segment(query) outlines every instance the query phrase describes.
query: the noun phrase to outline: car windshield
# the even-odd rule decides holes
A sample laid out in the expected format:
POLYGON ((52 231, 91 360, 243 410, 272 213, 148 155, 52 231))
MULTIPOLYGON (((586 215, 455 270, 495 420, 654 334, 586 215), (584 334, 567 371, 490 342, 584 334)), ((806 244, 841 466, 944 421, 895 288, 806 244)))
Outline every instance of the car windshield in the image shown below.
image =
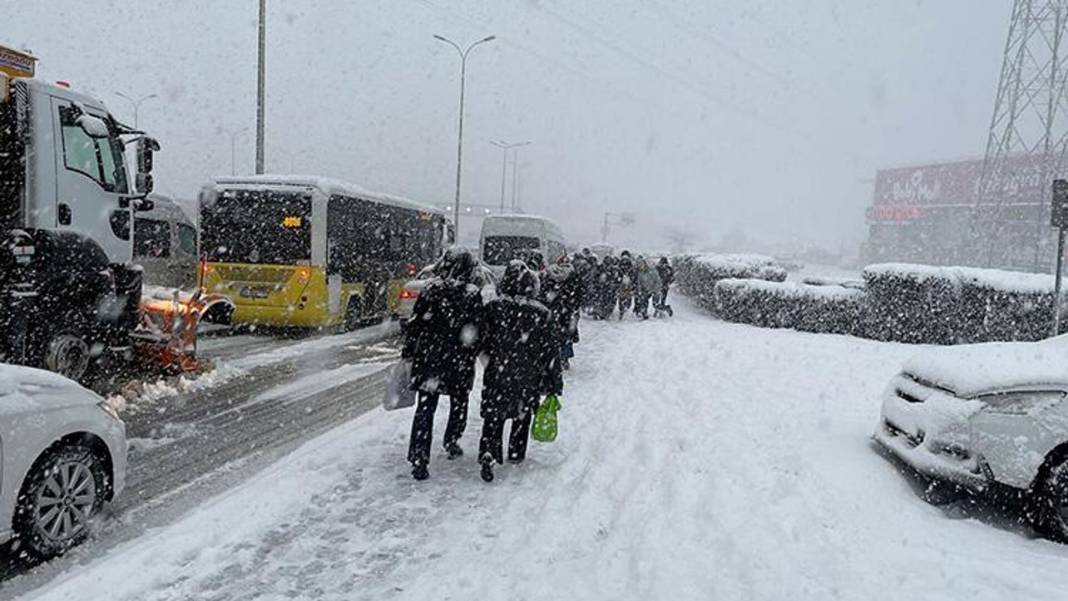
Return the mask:
POLYGON ((0 588, 0 601, 360 601, 705 601, 1063 601, 1068 598, 1068 184, 1068 0, 444 0, 312 1, 12 0, 0 7, 0 588), (28 380, 5 378, 3 364, 64 378, 97 396, 51 395, 28 380))

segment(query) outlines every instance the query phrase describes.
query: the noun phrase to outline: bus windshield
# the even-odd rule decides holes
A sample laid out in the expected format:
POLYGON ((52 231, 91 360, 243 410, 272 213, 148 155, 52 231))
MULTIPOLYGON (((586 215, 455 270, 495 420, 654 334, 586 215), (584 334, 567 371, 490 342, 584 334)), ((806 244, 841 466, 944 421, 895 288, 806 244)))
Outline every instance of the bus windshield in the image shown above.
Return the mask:
POLYGON ((290 265, 309 263, 311 256, 311 199, 309 195, 265 190, 229 190, 219 193, 213 204, 206 204, 201 211, 201 238, 203 251, 208 262, 290 265))
POLYGON ((483 261, 491 265, 503 265, 512 260, 521 258, 519 251, 530 249, 539 249, 540 241, 537 237, 519 236, 487 236, 484 241, 483 261))

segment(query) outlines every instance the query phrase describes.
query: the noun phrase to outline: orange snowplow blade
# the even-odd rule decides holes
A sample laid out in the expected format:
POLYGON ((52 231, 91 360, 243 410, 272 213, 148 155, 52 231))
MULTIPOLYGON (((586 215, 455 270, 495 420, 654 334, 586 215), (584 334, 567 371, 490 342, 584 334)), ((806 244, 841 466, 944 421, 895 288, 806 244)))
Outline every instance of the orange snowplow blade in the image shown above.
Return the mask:
POLYGON ((205 314, 222 304, 230 307, 228 314, 232 314, 233 302, 227 297, 216 294, 205 295, 201 288, 192 293, 177 290, 153 289, 147 290, 141 301, 139 324, 133 335, 135 348, 140 359, 169 371, 188 372, 198 370, 200 366, 196 354, 196 342, 198 326, 205 314))

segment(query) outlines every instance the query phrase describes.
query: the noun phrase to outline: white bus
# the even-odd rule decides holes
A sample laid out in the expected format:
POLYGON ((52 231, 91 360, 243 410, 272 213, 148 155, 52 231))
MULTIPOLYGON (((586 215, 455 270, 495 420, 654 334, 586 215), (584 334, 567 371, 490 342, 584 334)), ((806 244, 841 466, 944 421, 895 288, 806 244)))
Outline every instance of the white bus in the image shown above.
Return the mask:
POLYGON ((546 218, 529 215, 497 215, 486 217, 483 222, 480 239, 480 255, 483 262, 493 271, 499 275, 511 260, 520 258, 523 250, 539 250, 545 259, 547 266, 566 253, 565 239, 561 230, 556 223, 546 218))

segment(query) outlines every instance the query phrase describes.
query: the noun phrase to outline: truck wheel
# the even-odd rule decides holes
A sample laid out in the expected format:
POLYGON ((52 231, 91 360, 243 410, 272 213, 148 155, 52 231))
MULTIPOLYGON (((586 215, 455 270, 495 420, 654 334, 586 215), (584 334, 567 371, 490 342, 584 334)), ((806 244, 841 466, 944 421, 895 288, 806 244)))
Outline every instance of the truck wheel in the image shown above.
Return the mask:
POLYGON ((90 360, 90 348, 85 339, 69 330, 63 329, 51 336, 45 348, 44 364, 47 369, 75 381, 82 381, 88 371, 90 360))
POLYGON ((346 307, 345 318, 345 330, 350 332, 360 328, 362 324, 362 304, 359 298, 355 296, 351 296, 346 307))
POLYGON ((41 559, 48 559, 62 554, 85 539, 90 532, 90 519, 102 508, 108 483, 108 476, 101 460, 87 447, 76 444, 51 448, 35 463, 21 489, 15 511, 14 526, 19 548, 41 559))

